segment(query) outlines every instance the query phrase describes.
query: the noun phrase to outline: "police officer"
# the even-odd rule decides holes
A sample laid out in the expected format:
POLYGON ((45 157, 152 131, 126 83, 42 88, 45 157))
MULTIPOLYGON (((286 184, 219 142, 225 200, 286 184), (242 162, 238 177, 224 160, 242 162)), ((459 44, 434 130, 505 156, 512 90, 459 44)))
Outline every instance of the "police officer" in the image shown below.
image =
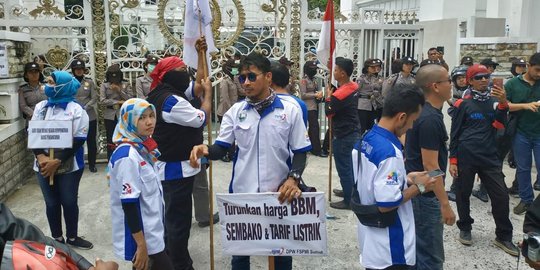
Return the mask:
POLYGON ((472 57, 468 56, 465 56, 461 59, 460 64, 461 65, 472 66, 474 63, 474 61, 472 57))
POLYGON ((512 61, 512 65, 510 70, 514 78, 515 77, 525 73, 526 71, 526 66, 527 64, 525 60, 517 58, 512 61))
POLYGON ((111 66, 107 69, 105 82, 100 86, 100 104, 105 107, 103 112, 106 132, 107 144, 107 157, 109 159, 115 147, 112 141, 112 136, 117 123, 117 114, 119 109, 123 103, 125 101, 132 97, 131 85, 125 80, 123 78, 123 74, 119 65, 116 64, 111 66))
POLYGON ((382 60, 373 58, 374 59, 368 59, 364 62, 364 66, 362 70, 362 75, 358 77, 357 82, 360 87, 359 92, 360 93, 358 103, 358 114, 360 121, 360 129, 362 134, 373 126, 375 120, 379 119, 381 115, 383 102, 382 91, 383 78, 379 74, 382 64, 382 60))
POLYGON ((318 104, 322 99, 323 95, 319 88, 317 83, 315 80, 315 76, 317 72, 317 65, 315 61, 307 61, 303 68, 304 76, 301 81, 300 86, 300 96, 306 105, 308 113, 308 126, 309 124, 308 134, 313 147, 311 153, 317 156, 326 157, 328 154, 321 152, 321 146, 319 121, 318 117, 319 113, 318 108, 318 104))
POLYGON ((382 89, 382 96, 385 97, 389 89, 391 89, 394 85, 399 84, 415 84, 414 74, 411 73, 413 69, 418 63, 414 58, 406 56, 401 59, 401 71, 398 73, 392 74, 389 78, 384 81, 382 89))
POLYGON ((92 79, 85 77, 85 70, 86 72, 85 62, 81 60, 74 60, 71 64, 71 70, 73 75, 81 84, 77 92, 76 99, 79 104, 84 108, 88 115, 89 119, 89 127, 87 139, 88 157, 89 170, 94 173, 97 172, 96 165, 97 146, 96 142, 97 120, 95 106, 98 100, 98 96, 96 86, 92 79))
POLYGON ((150 73, 152 72, 159 61, 159 59, 157 56, 149 54, 146 58, 144 65, 143 63, 143 68, 145 72, 146 73, 137 77, 135 84, 137 98, 139 98, 146 99, 151 89, 150 88, 152 82, 152 78, 150 77, 150 73))
POLYGON ((44 86, 41 82, 44 80, 44 76, 40 71, 39 65, 34 62, 30 62, 25 65, 24 70, 24 79, 26 83, 21 86, 18 91, 19 97, 19 106, 24 118, 29 120, 32 116, 36 104, 43 100, 47 99, 44 90, 44 86))

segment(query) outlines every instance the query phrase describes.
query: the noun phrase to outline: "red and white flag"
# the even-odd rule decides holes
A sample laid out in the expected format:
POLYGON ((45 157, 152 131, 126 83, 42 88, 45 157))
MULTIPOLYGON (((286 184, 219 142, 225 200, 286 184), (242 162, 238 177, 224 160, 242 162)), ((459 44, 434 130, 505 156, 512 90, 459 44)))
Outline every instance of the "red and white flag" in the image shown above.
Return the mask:
POLYGON ((334 16, 334 9, 333 0, 328 0, 324 16, 317 49, 317 57, 321 64, 329 68, 330 73, 330 77, 332 77, 333 64, 335 57, 335 48, 336 44, 335 39, 334 16))
MULTIPOLYGON (((211 30, 212 16, 209 3, 209 0, 187 0, 185 7, 185 17, 183 61, 190 67, 197 69, 198 61, 198 55, 195 46, 195 41, 201 37, 199 24, 201 22, 202 32, 205 37, 208 48, 207 53, 207 60, 210 60, 210 52, 216 52, 217 50, 214 43, 212 29, 211 30)), ((209 61, 207 67, 209 68, 210 64, 209 61)))

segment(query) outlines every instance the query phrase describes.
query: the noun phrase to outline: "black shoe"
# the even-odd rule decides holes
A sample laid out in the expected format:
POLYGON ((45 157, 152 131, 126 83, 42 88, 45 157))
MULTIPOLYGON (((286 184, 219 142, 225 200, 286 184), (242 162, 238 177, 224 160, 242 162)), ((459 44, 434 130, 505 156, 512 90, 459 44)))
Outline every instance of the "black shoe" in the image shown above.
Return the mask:
POLYGON ((519 256, 519 251, 517 247, 510 241, 503 241, 496 238, 494 242, 494 245, 498 247, 504 251, 512 256, 517 257, 519 256))
POLYGON ((63 237, 58 237, 60 238, 53 238, 54 240, 60 243, 65 244, 65 241, 63 237))
POLYGON ((448 200, 455 202, 456 200, 456 194, 452 191, 447 191, 448 200))
POLYGON ((328 157, 329 156, 329 152, 326 150, 322 150, 320 156, 321 157, 328 157))
POLYGON ((331 202, 329 206, 335 209, 349 210, 350 208, 349 204, 344 202, 345 201, 341 201, 337 202, 331 202))
POLYGON ((518 205, 513 209, 514 214, 519 215, 526 213, 531 204, 532 203, 526 203, 522 201, 520 201, 518 205))
POLYGON ((534 190, 540 191, 540 185, 539 181, 536 181, 533 186, 534 190))
MULTIPOLYGON (((198 222, 198 226, 201 228, 207 227, 210 226, 210 221, 200 221, 202 222, 198 222)), ((215 224, 219 222, 219 213, 215 213, 213 216, 213 224, 215 224)))
POLYGON ((460 230, 460 232, 459 236, 458 241, 464 245, 468 246, 472 245, 472 238, 471 231, 464 231, 460 230))
POLYGON ((343 190, 337 189, 333 189, 333 193, 337 196, 340 197, 344 197, 344 195, 343 190))
POLYGON ((77 237, 73 240, 72 240, 68 238, 66 242, 70 245, 77 248, 82 249, 88 250, 93 248, 93 244, 90 242, 80 237, 77 237))
POLYGON ((489 201, 489 197, 488 197, 487 193, 486 193, 479 189, 480 190, 473 190, 471 194, 480 200, 484 202, 488 202, 489 201))
POLYGON ((508 189, 508 191, 509 195, 515 198, 519 198, 519 189, 516 187, 512 186, 512 187, 508 189))
POLYGON ((97 172, 97 168, 94 166, 90 166, 89 168, 90 172, 95 173, 97 172))

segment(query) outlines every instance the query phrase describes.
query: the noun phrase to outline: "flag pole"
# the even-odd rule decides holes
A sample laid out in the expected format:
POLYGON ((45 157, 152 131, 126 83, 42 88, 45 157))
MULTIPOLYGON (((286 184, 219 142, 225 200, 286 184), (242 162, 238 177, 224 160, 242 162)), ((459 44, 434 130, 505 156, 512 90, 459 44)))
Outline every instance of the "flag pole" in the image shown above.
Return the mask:
MULTIPOLYGON (((332 194, 332 186, 333 154, 333 146, 332 140, 333 136, 332 121, 333 123, 332 117, 328 117, 329 133, 328 132, 329 138, 328 137, 329 147, 329 166, 328 187, 328 201, 331 202, 332 194)), ((333 69, 332 60, 332 56, 331 56, 328 64, 330 72, 328 79, 327 89, 331 89, 332 85, 331 83, 332 81, 332 67, 333 69)), ((330 95, 327 98, 331 99, 330 95)))
MULTIPOLYGON (((212 161, 208 160, 209 164, 208 172, 209 184, 209 191, 208 189, 209 197, 209 225, 210 239, 210 269, 214 270, 214 230, 213 226, 214 222, 213 215, 214 210, 213 209, 213 168, 212 161)), ((208 81, 208 67, 207 62, 206 49, 200 53, 199 57, 202 57, 203 71, 203 78, 208 81)), ((208 145, 212 145, 212 115, 213 114, 209 113, 210 119, 207 119, 208 145)), ((196 0, 198 12, 199 33, 202 38, 204 36, 203 31, 201 10, 199 6, 199 0, 196 0)))

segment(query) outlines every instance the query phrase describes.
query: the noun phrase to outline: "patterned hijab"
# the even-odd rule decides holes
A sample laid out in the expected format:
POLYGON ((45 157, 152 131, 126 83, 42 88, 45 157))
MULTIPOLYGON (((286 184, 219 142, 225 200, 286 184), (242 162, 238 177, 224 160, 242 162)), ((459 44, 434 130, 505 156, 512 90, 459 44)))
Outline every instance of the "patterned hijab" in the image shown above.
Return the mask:
POLYGON ((124 102, 120 110, 120 117, 113 134, 113 143, 117 144, 128 143, 134 146, 145 160, 149 162, 152 166, 157 161, 157 157, 159 157, 160 153, 157 148, 157 143, 150 137, 144 137, 139 135, 137 131, 137 123, 140 117, 147 108, 151 108, 156 113, 155 107, 144 99, 136 98, 132 98, 124 102))

